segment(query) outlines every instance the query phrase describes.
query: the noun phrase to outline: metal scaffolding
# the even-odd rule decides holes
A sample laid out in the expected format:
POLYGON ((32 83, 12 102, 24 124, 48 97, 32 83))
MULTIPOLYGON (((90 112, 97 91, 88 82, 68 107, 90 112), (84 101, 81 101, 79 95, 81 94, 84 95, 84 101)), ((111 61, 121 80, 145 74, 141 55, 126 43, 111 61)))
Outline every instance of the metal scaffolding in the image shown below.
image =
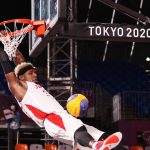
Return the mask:
POLYGON ((73 94, 75 81, 77 77, 77 63, 76 65, 77 59, 77 42, 71 39, 56 39, 49 42, 47 48, 47 72, 48 86, 48 90, 64 107, 69 96, 73 94))
MULTIPOLYGON (((66 102, 70 95, 72 95, 74 91, 75 87, 75 82, 77 78, 77 41, 72 39, 66 38, 68 39, 63 38, 57 39, 58 38, 50 40, 50 41, 47 45, 47 72, 48 90, 60 103, 64 108, 66 106, 66 102)), ((75 21, 76 11, 76 2, 73 0, 68 0, 67 3, 67 10, 66 8, 67 14, 67 21, 71 22, 75 21)))

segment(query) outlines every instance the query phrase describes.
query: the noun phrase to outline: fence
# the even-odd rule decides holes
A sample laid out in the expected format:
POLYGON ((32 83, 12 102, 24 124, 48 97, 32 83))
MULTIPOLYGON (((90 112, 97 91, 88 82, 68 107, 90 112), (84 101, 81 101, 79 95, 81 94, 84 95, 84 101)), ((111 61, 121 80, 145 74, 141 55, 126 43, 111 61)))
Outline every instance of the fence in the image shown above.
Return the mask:
POLYGON ((116 121, 124 119, 149 119, 150 117, 150 92, 128 91, 118 94, 114 95, 113 98, 113 120, 116 121))

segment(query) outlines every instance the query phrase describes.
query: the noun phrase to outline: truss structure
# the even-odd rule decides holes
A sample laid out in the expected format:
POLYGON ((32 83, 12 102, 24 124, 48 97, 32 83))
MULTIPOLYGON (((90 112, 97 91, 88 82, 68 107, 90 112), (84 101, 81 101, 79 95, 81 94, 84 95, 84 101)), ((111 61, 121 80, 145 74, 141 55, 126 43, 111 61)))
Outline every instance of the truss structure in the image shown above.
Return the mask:
POLYGON ((77 66, 76 61, 77 63, 77 54, 76 56, 77 50, 77 42, 71 39, 56 39, 58 40, 54 40, 49 43, 47 48, 48 52, 47 69, 48 88, 48 90, 65 108, 67 98, 71 95, 73 94, 74 89, 75 85, 75 81, 77 76, 76 68, 77 66))

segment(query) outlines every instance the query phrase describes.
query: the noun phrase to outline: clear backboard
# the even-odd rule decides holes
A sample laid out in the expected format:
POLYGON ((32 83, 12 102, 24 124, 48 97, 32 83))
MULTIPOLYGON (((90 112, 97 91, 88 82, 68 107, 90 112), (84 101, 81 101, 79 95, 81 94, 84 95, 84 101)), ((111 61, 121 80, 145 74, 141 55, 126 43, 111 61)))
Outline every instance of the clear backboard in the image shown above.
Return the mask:
POLYGON ((31 20, 44 20, 46 21, 47 29, 45 33, 44 37, 37 37, 35 31, 30 32, 29 39, 29 55, 35 57, 40 54, 42 50, 45 46, 46 44, 43 40, 50 34, 56 34, 54 29, 57 28, 57 25, 64 21, 66 17, 66 0, 31 0, 31 20))

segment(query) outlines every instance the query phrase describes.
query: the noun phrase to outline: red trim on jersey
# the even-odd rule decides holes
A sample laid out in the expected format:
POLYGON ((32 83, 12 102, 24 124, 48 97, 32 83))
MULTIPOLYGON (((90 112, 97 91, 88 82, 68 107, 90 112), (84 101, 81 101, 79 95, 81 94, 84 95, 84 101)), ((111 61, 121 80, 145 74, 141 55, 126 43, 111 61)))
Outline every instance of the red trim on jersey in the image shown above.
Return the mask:
POLYGON ((54 113, 50 113, 46 118, 51 122, 63 129, 66 130, 62 119, 59 115, 57 115, 54 113))
POLYGON ((49 113, 46 113, 35 107, 31 105, 26 104, 27 107, 38 119, 43 120, 46 118, 51 122, 56 125, 65 130, 66 130, 64 125, 63 122, 62 118, 60 116, 53 113, 47 114, 49 113))
POLYGON ((45 119, 48 114, 35 107, 31 105, 26 104, 27 107, 38 119, 43 120, 45 119))

